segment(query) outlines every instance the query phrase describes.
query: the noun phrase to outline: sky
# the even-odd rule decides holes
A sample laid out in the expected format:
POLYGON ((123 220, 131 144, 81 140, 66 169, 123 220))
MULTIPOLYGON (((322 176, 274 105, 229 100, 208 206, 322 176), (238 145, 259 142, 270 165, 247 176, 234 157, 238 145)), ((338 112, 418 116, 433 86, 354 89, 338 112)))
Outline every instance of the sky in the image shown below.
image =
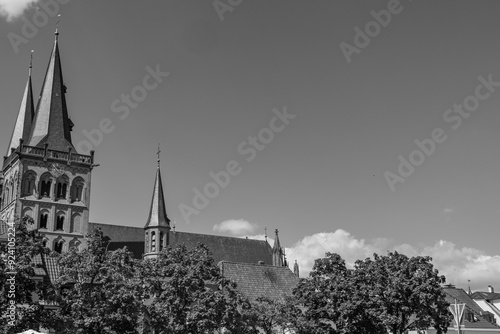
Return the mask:
POLYGON ((94 148, 98 165, 92 172, 91 222, 143 227, 146 221, 153 189, 159 143, 167 212, 179 231, 262 238, 266 232, 272 243, 275 228, 291 262, 297 260, 305 277, 315 261, 327 252, 337 252, 351 265, 358 259, 397 250, 410 256, 429 255, 449 283, 484 291, 489 284, 500 288, 500 250, 498 239, 500 228, 500 131, 500 45, 498 41, 500 1, 490 0, 476 2, 461 0, 426 1, 396 0, 347 1, 225 0, 150 0, 146 1, 114 0, 98 2, 75 0, 0 0, 0 89, 1 93, 0 150, 6 151, 27 78, 30 51, 34 49, 33 78, 35 96, 39 93, 52 47, 56 22, 60 13, 60 49, 70 117, 75 124, 71 137, 80 154, 94 148))

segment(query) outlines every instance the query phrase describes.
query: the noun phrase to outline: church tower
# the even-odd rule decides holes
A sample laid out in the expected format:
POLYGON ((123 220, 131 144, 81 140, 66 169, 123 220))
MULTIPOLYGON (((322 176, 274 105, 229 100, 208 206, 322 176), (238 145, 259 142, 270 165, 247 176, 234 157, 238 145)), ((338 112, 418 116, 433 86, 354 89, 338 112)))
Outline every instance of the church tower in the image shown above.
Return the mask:
POLYGON ((145 230, 145 243, 144 258, 156 258, 161 251, 169 245, 170 220, 167 216, 162 183, 160 167, 160 150, 158 150, 158 164, 152 199, 148 220, 144 228, 145 230))
POLYGON ((4 179, 0 207, 0 220, 9 221, 29 215, 34 219, 36 226, 45 237, 46 245, 52 250, 63 252, 74 246, 78 246, 87 232, 89 215, 91 172, 94 165, 94 153, 87 155, 78 154, 72 144, 71 133, 73 124, 69 118, 65 97, 66 89, 63 79, 58 40, 59 34, 56 29, 54 44, 36 109, 34 107, 31 80, 31 64, 27 83, 21 105, 1 171, 4 179))

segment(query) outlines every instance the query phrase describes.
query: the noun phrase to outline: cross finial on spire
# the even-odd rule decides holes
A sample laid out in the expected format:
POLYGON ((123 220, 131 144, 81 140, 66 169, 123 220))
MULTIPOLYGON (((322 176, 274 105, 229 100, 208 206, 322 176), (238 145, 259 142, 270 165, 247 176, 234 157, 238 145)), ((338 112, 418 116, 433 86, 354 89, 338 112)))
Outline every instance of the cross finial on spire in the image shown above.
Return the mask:
POLYGON ((58 28, 59 30, 59 26, 61 15, 62 14, 58 14, 58 19, 56 23, 56 28, 55 32, 56 38, 57 39, 58 34, 59 36, 58 28))
POLYGON ((33 62, 33 56, 34 50, 31 50, 30 59, 29 74, 31 77, 33 62))
POLYGON ((266 225, 264 229, 265 231, 265 240, 267 243, 267 227, 266 225))
POLYGON ((160 148, 160 144, 158 144, 158 149, 157 154, 158 158, 157 163, 158 161, 158 168, 160 167, 160 163, 161 159, 160 155, 161 151, 160 148))

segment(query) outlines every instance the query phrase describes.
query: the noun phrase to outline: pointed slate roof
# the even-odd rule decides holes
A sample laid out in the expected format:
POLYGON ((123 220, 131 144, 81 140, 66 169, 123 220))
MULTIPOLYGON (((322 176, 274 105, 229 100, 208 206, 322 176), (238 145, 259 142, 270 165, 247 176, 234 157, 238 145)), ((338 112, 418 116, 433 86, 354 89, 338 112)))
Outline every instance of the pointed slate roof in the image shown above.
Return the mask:
POLYGON ((73 148, 71 137, 71 130, 72 124, 68 117, 67 107, 65 97, 65 93, 58 42, 58 34, 57 31, 54 45, 38 102, 35 117, 28 146, 36 146, 40 147, 47 143, 50 149, 62 151, 67 151, 69 147, 73 148))
POLYGON ((272 251, 273 253, 273 265, 276 266, 283 266, 284 264, 283 260, 283 256, 278 234, 278 230, 276 228, 275 233, 275 239, 272 251))
POLYGON ((166 227, 170 228, 170 221, 167 216, 163 190, 160 167, 158 166, 157 170, 156 177, 152 199, 149 215, 145 228, 152 227, 166 227))
POLYGON ((32 82, 31 78, 32 66, 30 63, 29 74, 25 89, 15 125, 12 133, 7 152, 6 156, 10 156, 12 148, 18 148, 20 139, 23 139, 27 143, 30 135, 31 127, 35 112, 32 89, 32 82))

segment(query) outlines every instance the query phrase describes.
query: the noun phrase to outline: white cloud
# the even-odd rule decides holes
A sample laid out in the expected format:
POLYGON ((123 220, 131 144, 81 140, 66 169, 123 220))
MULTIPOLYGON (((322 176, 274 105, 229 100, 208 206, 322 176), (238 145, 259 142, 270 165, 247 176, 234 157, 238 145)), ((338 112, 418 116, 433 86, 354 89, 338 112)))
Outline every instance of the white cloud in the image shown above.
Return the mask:
POLYGON ((21 16, 24 12, 26 10, 34 6, 40 0, 0 0, 0 16, 7 18, 7 21, 11 21, 21 16))
POLYGON ((384 238, 371 240, 358 239, 346 231, 340 229, 334 232, 324 232, 305 237, 287 250, 287 257, 290 264, 297 260, 300 266, 301 277, 306 277, 312 268, 315 259, 324 257, 326 252, 339 253, 350 268, 357 259, 364 259, 371 256, 375 253, 384 255, 389 251, 395 250, 408 256, 431 256, 435 267, 442 274, 446 276, 448 282, 467 289, 468 280, 471 280, 471 286, 473 290, 486 290, 488 285, 497 286, 500 290, 500 255, 490 255, 480 250, 466 247, 460 248, 448 241, 440 240, 433 245, 416 247, 406 244, 397 245, 394 241, 384 238))
POLYGON ((254 224, 242 219, 234 220, 236 219, 230 219, 232 220, 227 220, 219 224, 214 225, 213 230, 219 232, 224 233, 228 233, 240 236, 246 234, 253 234, 259 225, 254 224))

